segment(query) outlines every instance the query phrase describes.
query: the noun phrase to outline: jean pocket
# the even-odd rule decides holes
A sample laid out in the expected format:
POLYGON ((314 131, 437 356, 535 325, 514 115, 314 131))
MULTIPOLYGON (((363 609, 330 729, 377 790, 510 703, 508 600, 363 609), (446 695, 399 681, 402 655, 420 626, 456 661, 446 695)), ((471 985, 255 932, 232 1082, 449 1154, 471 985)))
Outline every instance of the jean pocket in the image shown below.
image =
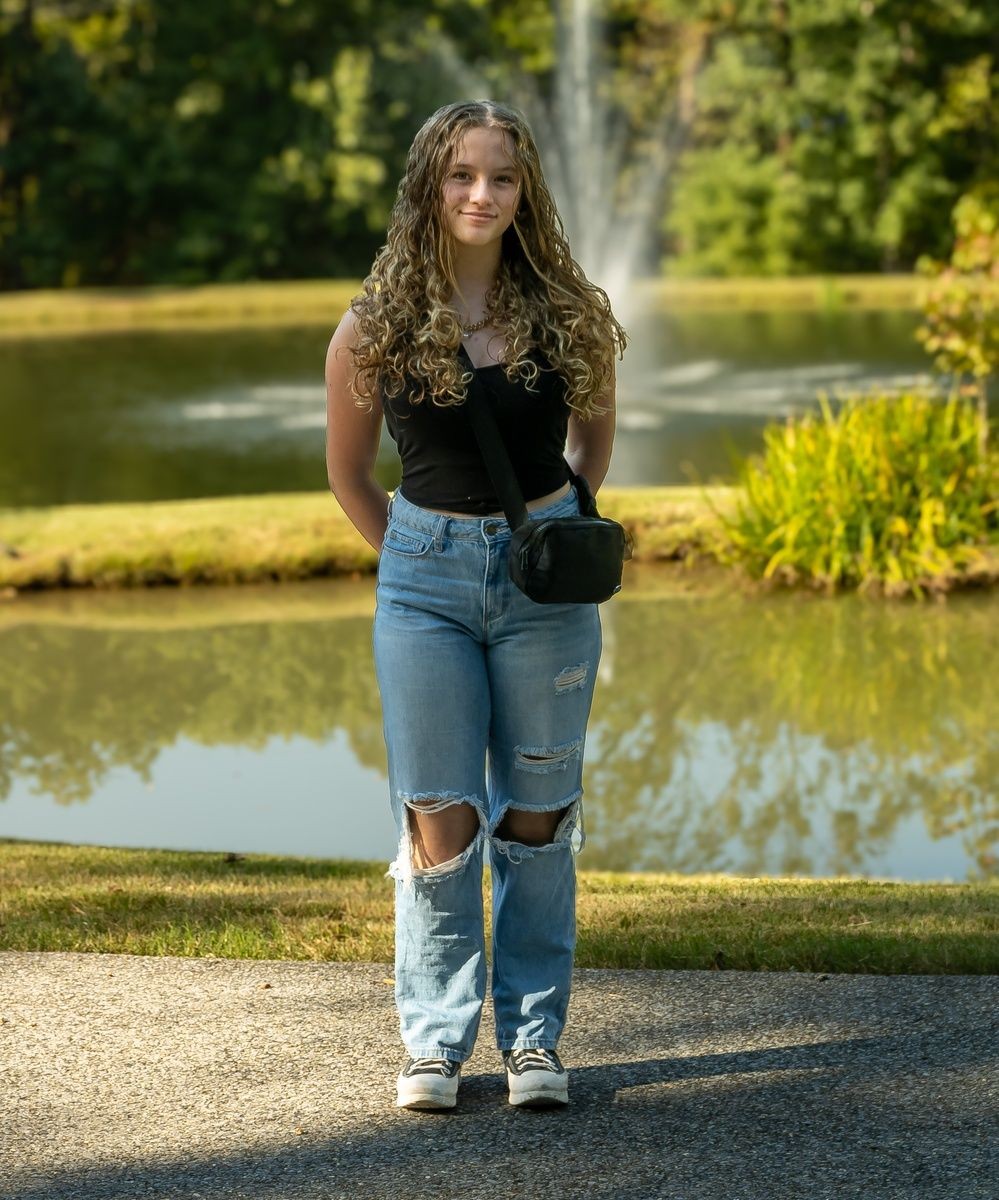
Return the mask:
POLYGON ((433 544, 433 536, 417 530, 402 529, 389 523, 382 544, 382 552, 388 551, 392 553, 411 557, 426 554, 431 548, 433 544))

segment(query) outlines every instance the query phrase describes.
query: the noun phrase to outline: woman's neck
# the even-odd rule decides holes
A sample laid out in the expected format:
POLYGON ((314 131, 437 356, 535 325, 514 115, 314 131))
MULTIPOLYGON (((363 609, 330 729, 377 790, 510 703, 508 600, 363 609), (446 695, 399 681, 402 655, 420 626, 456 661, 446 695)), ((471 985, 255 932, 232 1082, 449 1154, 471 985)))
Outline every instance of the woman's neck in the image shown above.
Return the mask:
POLYGON ((495 281, 500 261, 500 245, 497 243, 485 246, 472 246, 457 244, 454 251, 454 264, 457 287, 451 298, 451 303, 457 307, 463 304, 468 307, 482 307, 487 293, 495 281))

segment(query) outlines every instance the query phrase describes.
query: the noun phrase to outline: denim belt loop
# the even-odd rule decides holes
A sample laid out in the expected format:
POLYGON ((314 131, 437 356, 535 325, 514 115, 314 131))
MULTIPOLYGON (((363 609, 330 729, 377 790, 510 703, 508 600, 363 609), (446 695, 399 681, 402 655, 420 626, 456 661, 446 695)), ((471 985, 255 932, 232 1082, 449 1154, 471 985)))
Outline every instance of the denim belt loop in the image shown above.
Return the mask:
POLYGON ((443 541, 445 532, 449 522, 450 518, 444 515, 439 515, 435 521, 434 532, 434 548, 437 553, 442 552, 444 548, 443 541))

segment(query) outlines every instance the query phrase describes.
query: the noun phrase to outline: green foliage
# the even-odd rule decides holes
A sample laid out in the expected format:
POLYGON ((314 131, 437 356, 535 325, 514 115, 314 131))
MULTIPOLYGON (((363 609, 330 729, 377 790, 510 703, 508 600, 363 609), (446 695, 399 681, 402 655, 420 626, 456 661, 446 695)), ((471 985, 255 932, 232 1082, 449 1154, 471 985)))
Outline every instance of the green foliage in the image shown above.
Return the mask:
MULTIPOLYGON (((441 103, 487 93, 521 106, 527 91, 550 97, 559 51, 556 0, 434 0, 416 10, 407 0, 345 0, 334 8, 320 0, 231 0, 169 5, 163 0, 107 0, 99 6, 11 3, 0 5, 0 289, 363 276, 381 241, 408 146, 419 123, 441 103)), ((944 215, 958 196, 999 175, 996 141, 991 130, 999 9, 980 0, 741 0, 594 0, 605 18, 602 47, 611 68, 606 92, 618 141, 629 131, 673 164, 660 197, 662 250, 672 272, 689 275, 792 274, 909 269, 923 251, 942 256, 950 239, 944 215)), ((621 203, 642 193, 646 175, 640 165, 624 169, 618 182, 621 203)))
POLYGON ((830 589, 853 586, 921 597, 925 589, 945 590, 983 559, 982 543, 997 541, 999 456, 982 454, 981 418, 973 405, 955 393, 944 403, 926 394, 850 396, 834 414, 825 396, 820 397, 820 411, 764 430, 764 452, 737 465, 742 492, 733 515, 719 514, 730 542, 719 557, 744 563, 754 576, 791 583, 801 580, 830 589))
POLYGON ((686 152, 677 164, 674 202, 664 218, 669 270, 680 275, 790 274, 909 269, 922 251, 942 252, 949 236, 940 216, 961 193, 999 174, 999 157, 991 126, 996 57, 989 49, 999 34, 999 8, 975 2, 944 6, 927 0, 841 0, 769 0, 731 5, 698 5, 710 30, 711 51, 700 74, 686 152))
POLYGON ((995 184, 979 193, 963 196, 954 209, 955 245, 948 265, 924 256, 918 266, 930 282, 921 299, 925 320, 915 336, 934 357, 935 367, 952 375, 959 391, 978 395, 983 450, 987 427, 987 380, 999 370, 999 316, 994 299, 999 292, 999 185, 995 184))
MULTIPOLYGON (((409 140, 428 110, 453 97, 454 83, 412 69, 434 25, 434 12, 415 14, 406 0, 352 0, 333 9, 319 0, 258 4, 248 0, 169 5, 162 0, 110 0, 98 7, 11 4, 0 8, 0 289, 346 276, 362 275, 380 243, 409 140)), ((450 20, 459 0, 435 0, 450 20)), ((466 37, 474 32, 464 11, 466 37)))

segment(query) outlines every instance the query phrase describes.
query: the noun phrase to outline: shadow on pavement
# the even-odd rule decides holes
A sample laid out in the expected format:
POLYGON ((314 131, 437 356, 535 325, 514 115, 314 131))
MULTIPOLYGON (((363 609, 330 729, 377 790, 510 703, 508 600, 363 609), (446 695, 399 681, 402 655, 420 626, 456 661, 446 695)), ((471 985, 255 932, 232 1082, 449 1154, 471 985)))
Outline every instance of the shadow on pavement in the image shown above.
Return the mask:
POLYGON ((571 1068, 570 1105, 563 1110, 523 1111, 508 1106, 502 1072, 472 1074, 462 1080, 457 1111, 442 1114, 409 1112, 392 1108, 394 1076, 384 1086, 385 1112, 360 1112, 328 1131, 218 1157, 116 1163, 33 1177, 0 1194, 13 1200, 114 1200, 152 1196, 191 1200, 291 1200, 296 1197, 371 1198, 558 1196, 621 1200, 658 1197, 739 1198, 853 1195, 984 1199, 994 1165, 994 1113, 962 1088, 962 1071, 984 1068, 998 1057, 995 1032, 981 1025, 962 1029, 960 1039, 939 1047, 934 1029, 903 1036, 871 1037, 680 1058, 659 1058, 571 1068))

